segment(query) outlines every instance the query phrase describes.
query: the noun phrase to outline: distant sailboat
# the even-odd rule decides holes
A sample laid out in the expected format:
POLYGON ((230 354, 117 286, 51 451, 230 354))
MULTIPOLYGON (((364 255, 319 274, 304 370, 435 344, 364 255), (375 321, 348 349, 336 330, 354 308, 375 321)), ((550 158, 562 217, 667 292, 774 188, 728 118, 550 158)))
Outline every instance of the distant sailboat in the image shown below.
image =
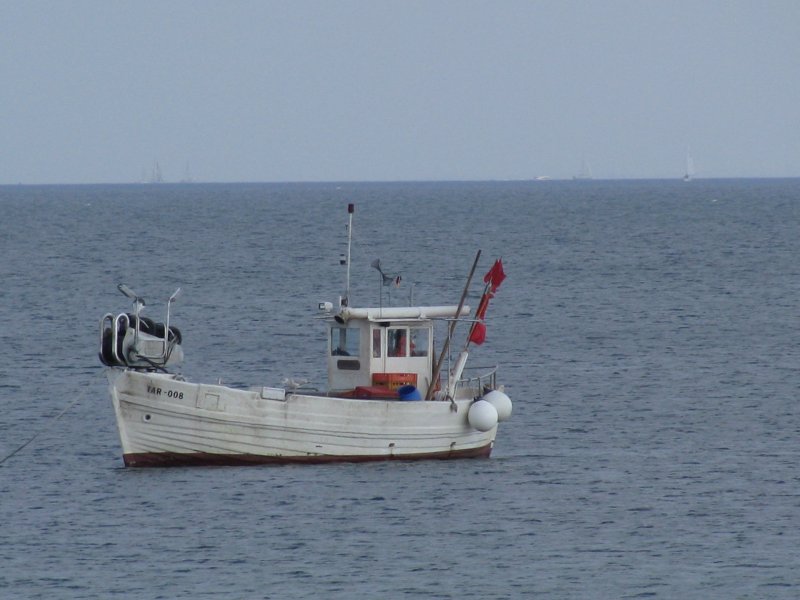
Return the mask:
POLYGON ((187 161, 185 169, 184 176, 181 180, 181 183, 193 183, 194 181, 190 171, 189 164, 187 161))
POLYGON ((156 161, 154 164, 149 182, 150 183, 163 183, 163 178, 159 163, 156 161))
POLYGON ((692 180, 695 173, 693 160, 687 148, 686 159, 686 171, 682 181, 688 182, 692 180))
POLYGON ((584 157, 582 160, 581 170, 578 174, 573 176, 573 180, 589 180, 593 179, 592 171, 590 166, 584 157))

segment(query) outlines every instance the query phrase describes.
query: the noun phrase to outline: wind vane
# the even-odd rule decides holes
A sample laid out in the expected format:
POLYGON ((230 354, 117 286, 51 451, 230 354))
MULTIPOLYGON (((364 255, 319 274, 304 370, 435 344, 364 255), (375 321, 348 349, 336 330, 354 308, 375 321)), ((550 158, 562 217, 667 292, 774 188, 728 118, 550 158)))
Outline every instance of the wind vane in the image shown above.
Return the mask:
POLYGON ((400 274, 394 275, 388 275, 382 270, 381 263, 380 259, 375 259, 370 265, 377 270, 381 274, 382 278, 382 286, 388 286, 394 284, 395 287, 399 287, 401 282, 402 278, 400 274))

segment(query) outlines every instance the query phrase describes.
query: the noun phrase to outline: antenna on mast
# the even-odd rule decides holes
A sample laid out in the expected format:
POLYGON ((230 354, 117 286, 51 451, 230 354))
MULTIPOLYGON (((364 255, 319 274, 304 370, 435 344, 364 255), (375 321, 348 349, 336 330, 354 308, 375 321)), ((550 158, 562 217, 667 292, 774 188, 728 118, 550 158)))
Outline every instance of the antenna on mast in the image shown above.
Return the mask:
POLYGON ((348 203, 348 224, 347 228, 348 232, 347 253, 346 258, 346 288, 345 295, 341 302, 342 306, 349 306, 350 286, 350 272, 351 254, 352 232, 352 227, 354 208, 354 203, 348 203))

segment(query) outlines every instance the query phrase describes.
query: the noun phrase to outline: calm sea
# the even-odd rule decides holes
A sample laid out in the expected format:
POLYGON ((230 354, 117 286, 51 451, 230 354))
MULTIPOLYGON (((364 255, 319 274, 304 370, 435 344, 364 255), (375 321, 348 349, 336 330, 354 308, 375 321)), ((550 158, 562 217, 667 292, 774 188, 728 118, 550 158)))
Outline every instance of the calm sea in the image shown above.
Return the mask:
POLYGON ((313 599, 392 598, 795 598, 800 596, 800 317, 800 180, 503 182, 465 183, 0 187, 0 461, 0 573, 0 597, 18 599, 137 598, 313 599), (372 259, 404 277, 391 302, 411 296, 420 304, 456 303, 476 250, 482 249, 481 274, 501 255, 508 277, 489 309, 487 342, 473 353, 475 363, 497 364, 515 408, 511 421, 501 425, 492 459, 441 462, 275 467, 138 470, 123 468, 113 414, 96 349, 100 316, 129 308, 115 284, 124 282, 148 299, 147 315, 161 318, 167 296, 182 287, 171 320, 183 330, 186 377, 235 385, 278 385, 283 377, 307 377, 324 386, 323 326, 313 319, 318 302, 335 300, 343 292, 346 203, 355 202, 352 303, 375 304, 380 290, 372 259))

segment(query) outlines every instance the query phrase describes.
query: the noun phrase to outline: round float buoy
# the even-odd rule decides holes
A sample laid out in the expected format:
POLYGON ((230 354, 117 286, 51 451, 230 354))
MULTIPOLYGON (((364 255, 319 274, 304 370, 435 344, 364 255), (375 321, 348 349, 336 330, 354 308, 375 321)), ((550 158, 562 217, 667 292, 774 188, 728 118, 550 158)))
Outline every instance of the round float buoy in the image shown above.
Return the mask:
POLYGON ((492 390, 483 396, 482 399, 492 404, 497 411, 499 423, 505 421, 512 415, 512 403, 509 397, 504 393, 498 390, 492 390))
POLYGON ((468 421, 471 426, 476 429, 483 432, 488 431, 497 425, 498 421, 498 413, 496 408, 490 402, 483 400, 478 400, 471 405, 468 412, 468 421))

